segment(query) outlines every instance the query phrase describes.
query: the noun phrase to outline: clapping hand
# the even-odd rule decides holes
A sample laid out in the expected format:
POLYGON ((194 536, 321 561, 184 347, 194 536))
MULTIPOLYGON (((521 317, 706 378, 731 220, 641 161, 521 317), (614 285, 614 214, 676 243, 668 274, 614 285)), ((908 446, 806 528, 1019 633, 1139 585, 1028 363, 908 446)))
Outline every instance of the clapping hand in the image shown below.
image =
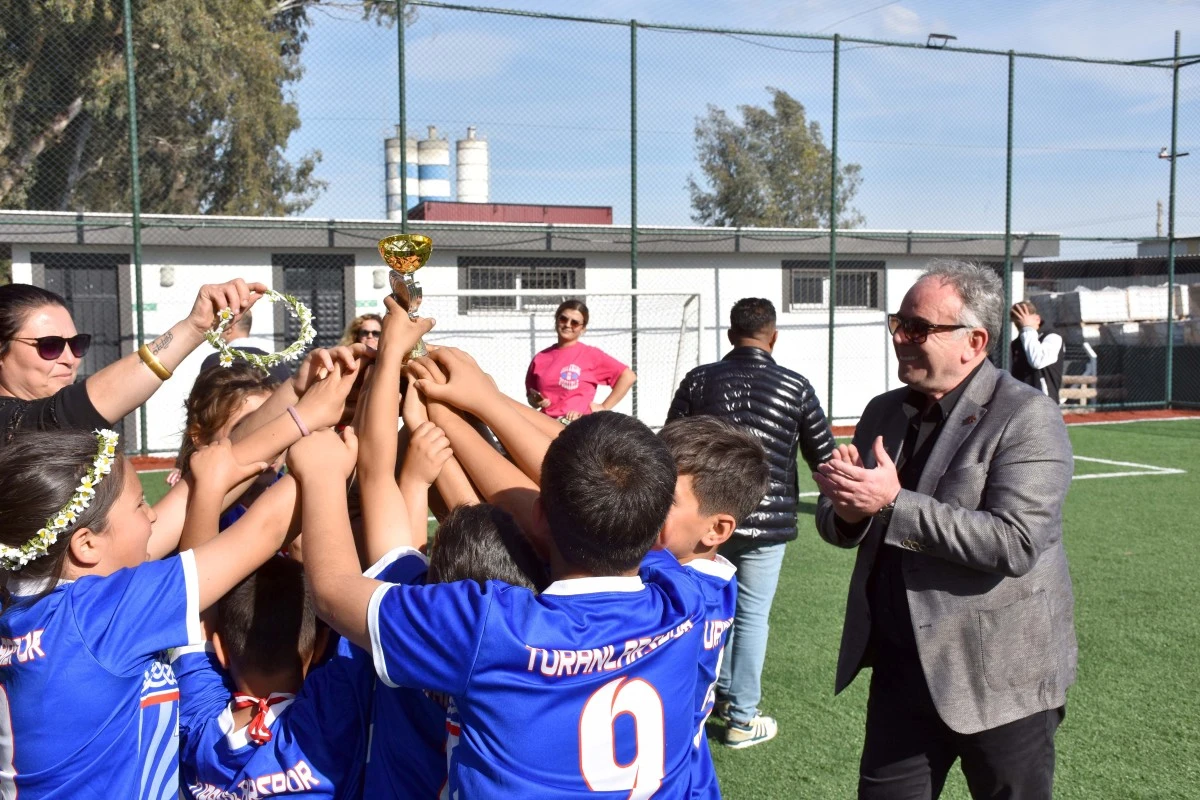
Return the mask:
POLYGON ((837 515, 846 522, 857 523, 873 515, 886 505, 895 500, 901 488, 896 466, 884 447, 882 437, 876 437, 872 447, 876 462, 875 468, 866 468, 855 445, 839 445, 829 460, 820 465, 812 475, 823 495, 830 500, 837 515))

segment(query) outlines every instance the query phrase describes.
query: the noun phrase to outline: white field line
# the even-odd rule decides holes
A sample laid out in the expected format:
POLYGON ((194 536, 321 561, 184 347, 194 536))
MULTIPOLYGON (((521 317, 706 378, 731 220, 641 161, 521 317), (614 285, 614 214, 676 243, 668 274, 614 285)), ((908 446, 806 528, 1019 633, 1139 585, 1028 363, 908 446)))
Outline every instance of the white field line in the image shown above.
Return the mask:
MULTIPOLYGON (((1186 474, 1185 470, 1138 463, 1079 456, 1074 456, 1075 460, 1090 462, 1114 466, 1123 466, 1136 468, 1137 471, 1129 471, 1098 473, 1073 476, 1073 480, 1126 477, 1138 476, 1186 474)), ((801 492, 798 497, 814 497, 819 496, 820 492, 801 492)))
POLYGON ((1072 422, 1067 427, 1086 426, 1109 425, 1139 424, 1144 423, 1176 421, 1200 421, 1200 417, 1192 416, 1185 416, 1181 417, 1176 417, 1154 418, 1126 420, 1092 421, 1094 422, 1072 422))
POLYGON ((1101 478, 1127 477, 1149 475, 1162 475, 1185 474, 1186 470, 1170 468, 1132 462, 1127 462, 1090 457, 1074 456, 1075 460, 1115 466, 1133 467, 1138 471, 1131 471, 1096 473, 1084 475, 1074 475, 1073 480, 1101 478))

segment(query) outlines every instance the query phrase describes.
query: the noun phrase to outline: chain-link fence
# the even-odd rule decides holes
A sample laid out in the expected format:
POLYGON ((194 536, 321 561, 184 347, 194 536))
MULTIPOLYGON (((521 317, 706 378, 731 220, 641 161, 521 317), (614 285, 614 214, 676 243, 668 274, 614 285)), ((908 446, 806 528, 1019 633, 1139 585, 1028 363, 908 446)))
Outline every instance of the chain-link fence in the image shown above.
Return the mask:
MULTIPOLYGON (((442 293, 459 305, 438 326, 507 353, 529 350, 531 319, 543 339, 550 328, 527 314, 516 332, 506 298, 472 299, 458 293, 485 288, 625 293, 631 364, 671 320, 638 300, 635 290, 696 294, 699 362, 721 356, 729 306, 742 295, 768 296, 780 311, 779 361, 809 376, 834 418, 854 419, 869 396, 895 384, 895 363, 881 325, 926 260, 937 255, 985 261, 1004 274, 1014 300, 1031 297, 1066 341, 1064 403, 1086 408, 1200 403, 1199 240, 1186 235, 1199 215, 1200 182, 1186 179, 1200 124, 1200 72, 1164 30, 1164 59, 1135 62, 971 49, 944 37, 911 42, 662 24, 416 2, 218 4, 203 11, 168 0, 127 5, 111 2, 32 4, 0 25, 0 259, 13 279, 58 288, 116 356, 159 334, 184 314, 198 284, 243 275, 299 295, 315 309, 321 344, 332 342, 354 315, 379 309, 384 287, 374 240, 408 228, 433 235, 436 253, 421 274, 427 297, 442 293)), ((174 398, 140 417, 141 446, 154 447, 179 428, 174 398)), ((255 334, 288 342, 287 317, 260 312, 255 334)), ((635 393, 669 394, 673 368, 640 379, 635 393)), ((998 349, 1006 363, 1012 329, 998 349)))

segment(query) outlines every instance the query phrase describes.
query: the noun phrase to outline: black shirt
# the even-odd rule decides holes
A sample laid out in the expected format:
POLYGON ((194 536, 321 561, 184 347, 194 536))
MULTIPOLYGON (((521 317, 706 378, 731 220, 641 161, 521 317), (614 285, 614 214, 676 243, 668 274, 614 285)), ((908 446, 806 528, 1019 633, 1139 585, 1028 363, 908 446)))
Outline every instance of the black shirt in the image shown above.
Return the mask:
POLYGON ((92 403, 87 393, 85 382, 81 381, 59 391, 51 397, 34 400, 24 400, 12 397, 0 397, 0 446, 8 445, 18 430, 37 430, 41 431, 63 429, 90 431, 99 428, 108 428, 113 424, 101 416, 92 403))
MULTIPOLYGON (((900 547, 881 542, 868 580, 867 589, 872 621, 872 646, 877 653, 916 658, 917 652, 902 569, 902 551, 900 547)), ((909 420, 904 441, 897 462, 898 475, 902 489, 915 491, 927 462, 948 417, 979 368, 978 365, 959 385, 925 409, 929 396, 915 390, 910 390, 903 404, 903 411, 909 420)))

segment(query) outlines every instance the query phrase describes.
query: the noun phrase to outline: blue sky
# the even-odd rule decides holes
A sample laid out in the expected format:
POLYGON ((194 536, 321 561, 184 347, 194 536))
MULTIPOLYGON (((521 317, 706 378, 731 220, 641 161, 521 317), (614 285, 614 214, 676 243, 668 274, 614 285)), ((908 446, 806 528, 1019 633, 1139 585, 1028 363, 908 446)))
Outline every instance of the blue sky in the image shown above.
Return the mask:
MULTIPOLYGON (((423 135, 428 124, 453 141, 473 124, 490 144, 492 201, 613 206, 616 221, 629 221, 629 28, 419 8, 417 22, 406 30, 409 133, 423 135)), ((1003 230, 1007 60, 1001 57, 845 44, 840 56, 839 157, 862 166, 862 187, 854 202, 871 229, 1003 230)), ((1015 77, 1014 228, 1084 236, 1148 236, 1154 233, 1156 200, 1167 201, 1168 166, 1155 155, 1170 142, 1170 71, 1017 59, 1015 77)), ((492 0, 491 6, 651 22, 849 36, 924 43, 929 32, 953 34, 958 46, 1119 59, 1170 56, 1175 29, 1182 30, 1184 53, 1200 53, 1200 0, 1048 1, 858 0, 685 0, 568 2, 492 0)), ((638 34, 639 220, 642 224, 691 225, 686 180, 695 174, 693 126, 711 103, 735 115, 738 104, 766 105, 768 85, 784 89, 802 102, 829 142, 833 47, 826 41, 641 30, 638 34)), ((319 148, 325 158, 317 173, 330 187, 307 214, 315 217, 383 218, 383 139, 393 132, 397 116, 396 31, 362 22, 352 11, 318 10, 304 54, 306 76, 293 88, 303 125, 290 142, 293 154, 319 148)), ((1179 151, 1198 151, 1178 162, 1178 234, 1200 231, 1200 180, 1200 64, 1181 71, 1179 151)), ((1073 250, 1099 256, 1125 254, 1129 246, 1089 243, 1073 250)))

